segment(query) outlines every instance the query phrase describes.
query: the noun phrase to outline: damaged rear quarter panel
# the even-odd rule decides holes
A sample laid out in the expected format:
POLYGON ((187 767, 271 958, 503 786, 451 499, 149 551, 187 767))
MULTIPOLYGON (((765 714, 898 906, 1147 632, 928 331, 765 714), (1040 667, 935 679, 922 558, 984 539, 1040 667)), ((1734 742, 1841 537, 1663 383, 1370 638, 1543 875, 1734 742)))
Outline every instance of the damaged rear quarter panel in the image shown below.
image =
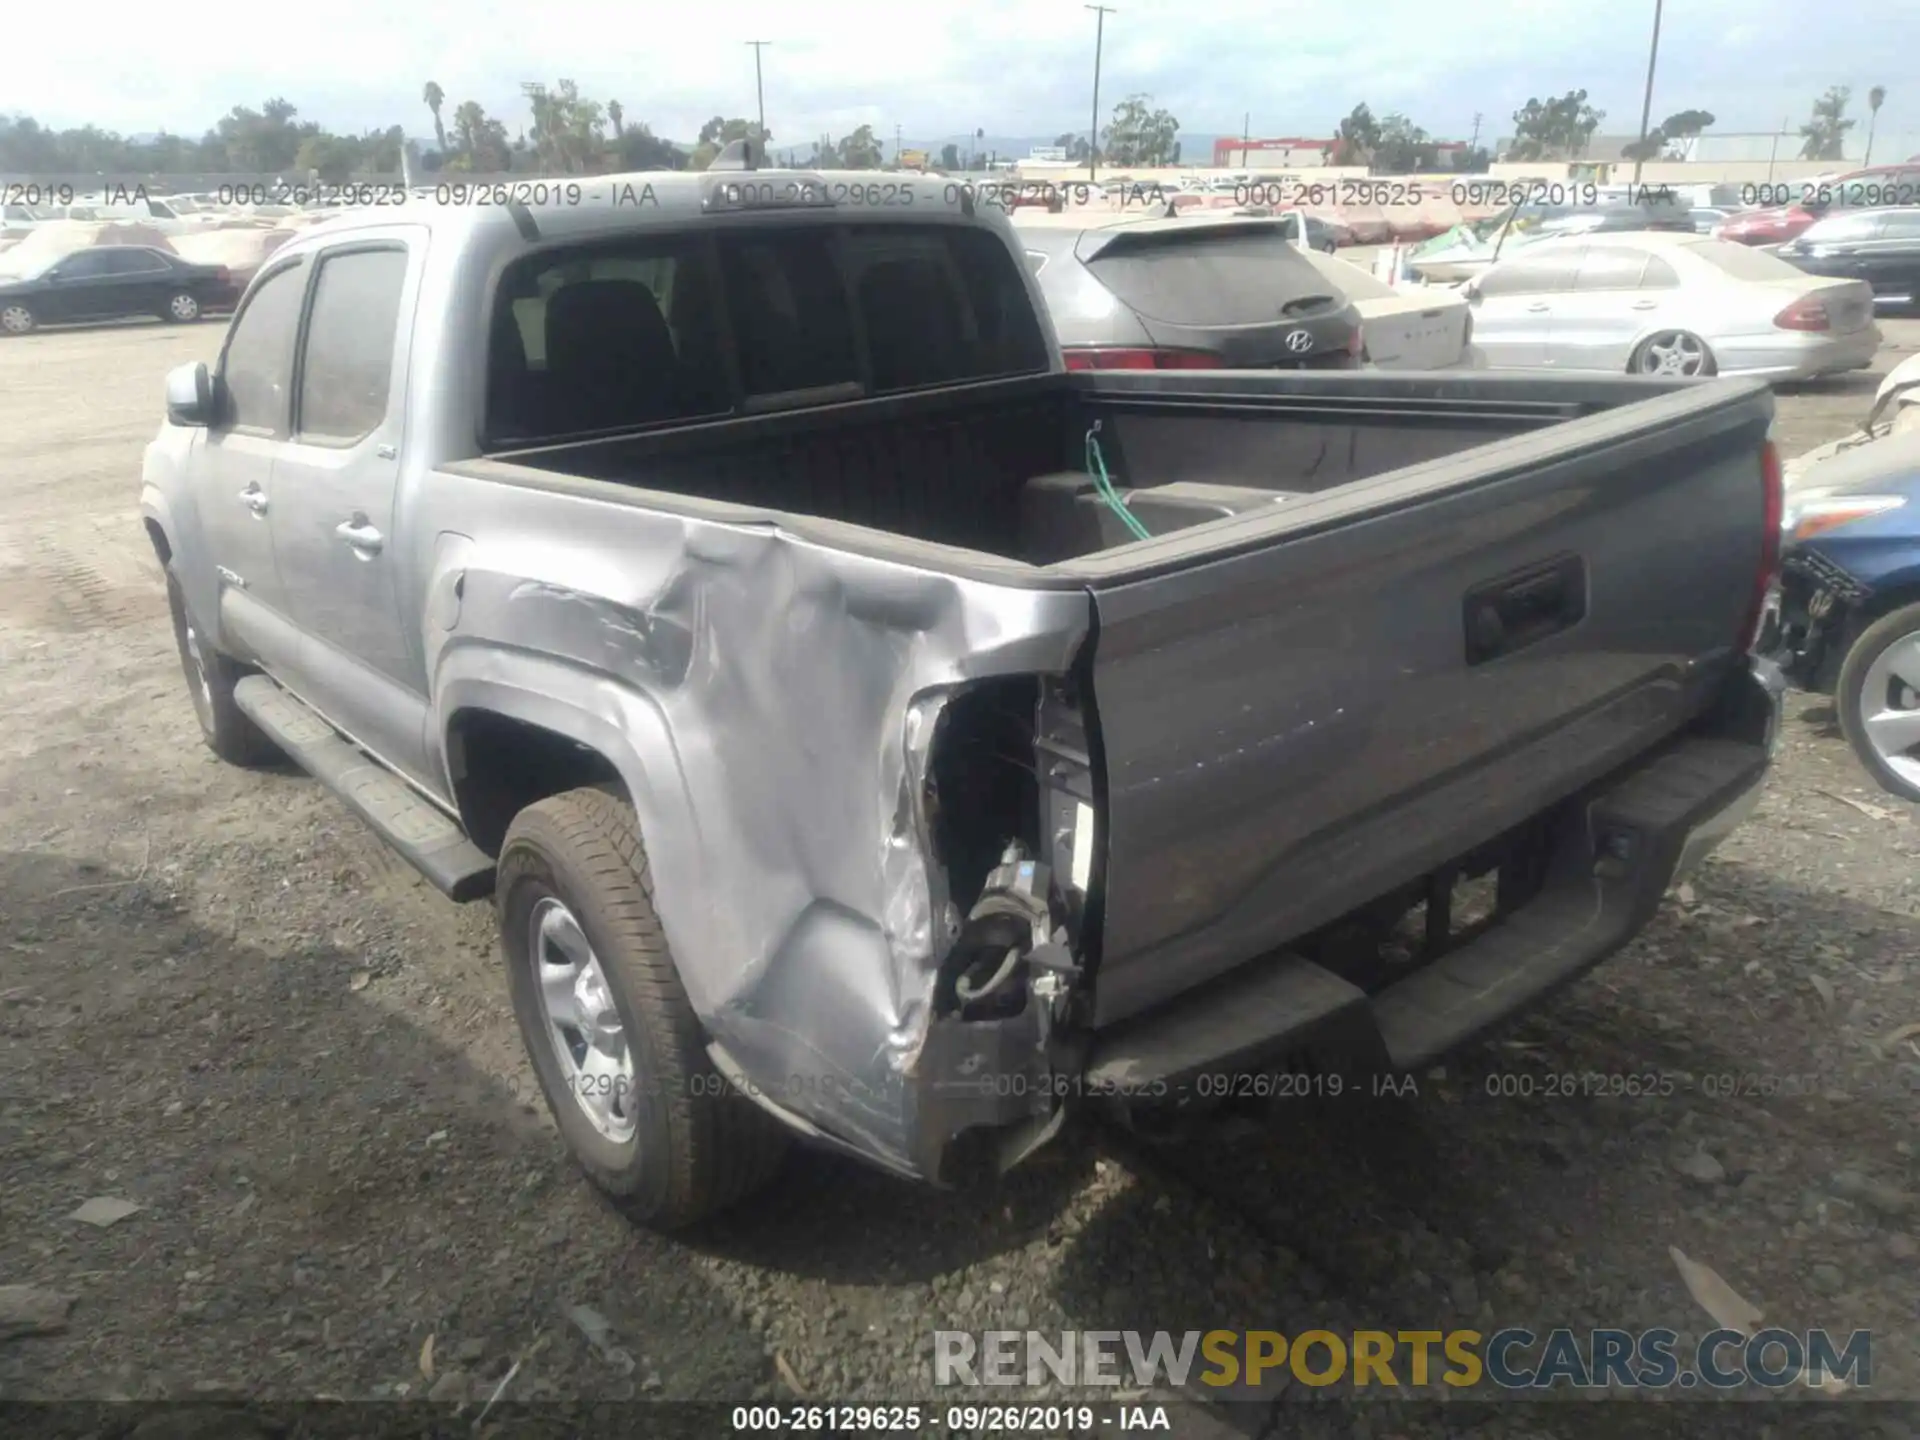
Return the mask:
POLYGON ((426 645, 439 736, 461 708, 496 709, 562 732, 608 755, 633 796, 653 875, 655 902, 690 1000, 711 1036, 765 1096, 881 1162, 915 1171, 911 1069, 927 1034, 935 970, 952 938, 937 908, 944 894, 918 843, 916 779, 947 691, 991 675, 1065 672, 1085 637, 1091 603, 1085 591, 1007 587, 842 551, 783 531, 772 517, 721 521, 643 508, 615 485, 540 476, 538 488, 436 471, 423 481, 419 512, 423 554, 437 554, 437 572, 428 607, 426 645))

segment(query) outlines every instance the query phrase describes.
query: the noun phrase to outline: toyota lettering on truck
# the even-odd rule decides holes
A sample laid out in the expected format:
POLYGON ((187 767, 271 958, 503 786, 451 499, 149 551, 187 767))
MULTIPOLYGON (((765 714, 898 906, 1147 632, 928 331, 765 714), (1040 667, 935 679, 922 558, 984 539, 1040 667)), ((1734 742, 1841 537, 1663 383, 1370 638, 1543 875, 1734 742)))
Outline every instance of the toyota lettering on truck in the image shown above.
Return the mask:
MULTIPOLYGON (((942 1186, 1009 1168, 1054 1138, 1076 1105, 1179 1111, 1246 1095, 1379 1096, 1616 952, 1757 800, 1775 744, 1779 680, 1748 653, 1776 570, 1781 498, 1762 383, 1144 366, 1068 370, 1008 210, 940 177, 775 170, 737 146, 707 173, 648 173, 649 205, 612 203, 642 176, 568 178, 580 203, 403 206, 352 213, 294 233, 252 279, 217 360, 173 372, 140 503, 162 565, 188 698, 210 748, 235 764, 291 757, 452 900, 493 898, 509 995, 536 1077, 567 1146, 594 1183, 645 1223, 685 1226, 756 1189, 795 1140, 942 1186)), ((1193 260, 1153 237, 1110 245, 1104 264, 1143 306, 1194 301, 1193 260)))

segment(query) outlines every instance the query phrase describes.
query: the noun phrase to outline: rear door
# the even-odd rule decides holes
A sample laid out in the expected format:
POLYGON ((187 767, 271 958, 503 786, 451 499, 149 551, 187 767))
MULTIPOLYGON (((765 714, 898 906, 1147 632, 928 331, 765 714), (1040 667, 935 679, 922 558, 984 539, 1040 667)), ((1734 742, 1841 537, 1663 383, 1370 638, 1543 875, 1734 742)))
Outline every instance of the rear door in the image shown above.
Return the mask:
MULTIPOLYGON (((1623 372, 1639 338, 1661 323, 1662 300, 1678 292, 1656 286, 1642 289, 1642 280, 1651 258, 1645 251, 1595 242, 1584 251, 1571 293, 1555 297, 1548 343, 1555 369, 1623 372)), ((1671 277, 1671 269, 1661 262, 1662 269, 1671 277)))
POLYGON ((1676 393, 1290 503, 1284 514, 1229 521, 1240 542, 1168 535, 1083 564, 1098 613, 1090 689, 1105 773, 1103 897, 1095 1024, 1120 1020, 1333 920, 1487 842, 1640 753, 1699 711, 1734 664, 1761 557, 1764 507, 1761 450, 1773 406, 1756 384, 1733 382, 1676 393), (1524 595, 1539 619, 1493 648, 1468 644, 1476 596, 1524 595), (1159 558, 1163 573, 1129 579, 1159 558))
POLYGON ((1223 368, 1288 368, 1343 363, 1353 357, 1357 316, 1348 303, 1289 242, 1282 222, 1235 219, 1224 222, 1168 221, 1084 231, 1074 251, 1095 279, 1139 320, 1155 347, 1213 352, 1223 357, 1223 368))
POLYGON ((1490 368, 1549 368, 1553 363, 1550 338, 1556 304, 1573 294, 1584 247, 1570 244, 1543 251, 1528 250, 1495 265, 1473 282, 1469 300, 1474 310, 1474 338, 1490 368))
POLYGON ((108 270, 114 294, 114 313, 124 316, 163 314, 167 301, 176 290, 176 277, 172 265, 159 253, 142 248, 131 247, 108 251, 108 270))

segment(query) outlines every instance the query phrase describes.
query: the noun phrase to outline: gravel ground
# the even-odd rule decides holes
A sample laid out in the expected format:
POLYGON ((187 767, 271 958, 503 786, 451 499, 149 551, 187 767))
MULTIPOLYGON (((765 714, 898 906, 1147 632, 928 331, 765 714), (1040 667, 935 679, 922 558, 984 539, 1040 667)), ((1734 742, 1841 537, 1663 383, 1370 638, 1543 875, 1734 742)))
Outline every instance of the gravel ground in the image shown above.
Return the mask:
MULTIPOLYGON (((199 742, 169 635, 157 569, 134 516, 140 449, 155 427, 161 375, 176 362, 212 358, 219 327, 96 329, 0 343, 0 1285, 41 1285, 76 1299, 65 1329, 0 1342, 0 1397, 469 1397, 487 1394, 517 1360, 510 1398, 928 1397, 934 1329, 1671 1327, 1697 1335, 1713 1326, 1687 1295, 1668 1247, 1721 1273, 1770 1323, 1873 1330, 1876 1393, 1920 1395, 1913 1142, 1920 838, 1913 810, 1876 793, 1811 701, 1800 696, 1761 812, 1668 902, 1645 937, 1514 1031, 1421 1079, 1418 1095, 1223 1113, 1173 1141, 1084 1120, 997 1190, 951 1197, 904 1186, 847 1163, 797 1155, 767 1197, 670 1243, 631 1228, 600 1204, 568 1165, 542 1108, 507 1005, 487 907, 444 903, 317 786, 294 772, 246 773, 217 764, 199 742), (1557 1093, 1558 1074, 1658 1076, 1661 1094, 1609 1098, 1557 1093), (72 1219, 90 1198, 140 1207, 101 1227, 72 1219)), ((1443 1408, 1475 1411, 1478 1435, 1544 1434, 1524 1406, 1318 1408, 1283 1433, 1427 1434, 1443 1408)), ((1781 397, 1778 432, 1789 454, 1836 437, 1865 411, 1870 379, 1803 388, 1781 397)), ((1221 1422, 1249 1434, 1274 1431, 1271 1405, 1218 1406, 1221 1422)), ((1920 322, 1891 322, 1880 371, 1920 342, 1920 322)))

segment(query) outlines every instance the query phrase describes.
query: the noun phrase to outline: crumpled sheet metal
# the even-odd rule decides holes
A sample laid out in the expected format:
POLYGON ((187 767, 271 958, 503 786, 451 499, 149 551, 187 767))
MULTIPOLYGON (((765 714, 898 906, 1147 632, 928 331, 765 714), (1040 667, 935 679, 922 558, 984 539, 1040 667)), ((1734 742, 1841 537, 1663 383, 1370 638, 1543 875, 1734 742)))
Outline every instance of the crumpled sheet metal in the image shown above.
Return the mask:
POLYGON ((914 1171, 912 1070, 927 1030, 934 976, 959 920, 919 845, 919 781, 947 692, 987 675, 1065 671, 1084 638, 1091 604, 1084 591, 1017 590, 845 553, 766 525, 721 524, 537 490, 488 485, 471 499, 494 511, 474 545, 459 547, 465 601, 439 663, 474 645, 496 646, 488 662, 510 676, 517 650, 566 660, 571 702, 650 740, 634 792, 655 885, 655 902, 692 1004, 713 1038, 767 1097, 886 1165, 914 1171), (693 825, 675 825, 654 798, 682 786, 693 825), (636 699, 657 712, 658 729, 634 725, 636 699))

